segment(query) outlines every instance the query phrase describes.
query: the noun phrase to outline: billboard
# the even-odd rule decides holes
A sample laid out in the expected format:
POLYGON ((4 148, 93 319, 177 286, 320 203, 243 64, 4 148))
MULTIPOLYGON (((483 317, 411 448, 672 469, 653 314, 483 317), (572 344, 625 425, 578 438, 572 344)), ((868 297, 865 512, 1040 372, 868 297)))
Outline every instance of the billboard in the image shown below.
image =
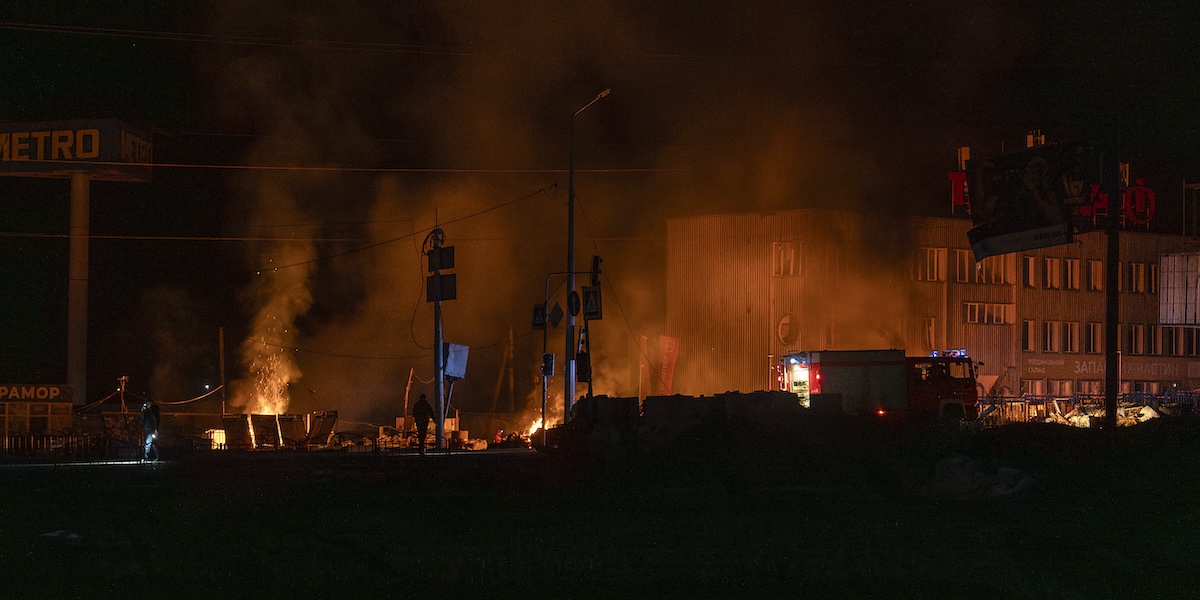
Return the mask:
POLYGON ((85 171, 92 179, 109 181, 146 182, 150 180, 153 149, 150 136, 114 119, 0 124, 0 175, 53 178, 67 178, 74 172, 85 171))
POLYGON ((1094 220, 1077 217, 1084 206, 1092 203, 1091 186, 1101 182, 1101 156, 1097 148, 1084 144, 1075 143, 1062 145, 1046 145, 984 159, 971 160, 966 163, 973 228, 967 232, 976 261, 995 255, 1068 243, 1072 241, 1074 232, 1094 227, 1094 220))

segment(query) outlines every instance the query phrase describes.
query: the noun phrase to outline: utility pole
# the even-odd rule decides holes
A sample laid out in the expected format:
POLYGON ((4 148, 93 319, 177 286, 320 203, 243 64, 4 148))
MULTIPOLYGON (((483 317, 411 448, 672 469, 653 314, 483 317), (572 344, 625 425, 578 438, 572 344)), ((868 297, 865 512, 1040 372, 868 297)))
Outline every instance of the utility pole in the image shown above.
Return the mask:
POLYGON ((427 278, 426 293, 426 301, 434 303, 434 337, 433 344, 435 375, 434 380, 435 448, 440 450, 445 448, 445 418, 446 408, 444 387, 446 360, 441 307, 442 301, 456 299, 456 278, 454 274, 443 274, 442 269, 454 269, 454 254, 452 246, 444 247, 445 233, 436 225, 426 238, 423 251, 428 256, 428 267, 432 275, 427 278))
MULTIPOLYGON (((574 123, 576 117, 596 102, 610 94, 611 89, 606 89, 573 114, 570 123, 569 167, 568 186, 568 231, 567 254, 567 281, 566 290, 568 295, 575 294, 575 254, 574 209, 575 196, 574 185, 574 123)), ((564 424, 570 421, 571 408, 574 401, 576 379, 575 362, 576 352, 575 343, 575 313, 568 311, 565 333, 564 386, 564 424)))

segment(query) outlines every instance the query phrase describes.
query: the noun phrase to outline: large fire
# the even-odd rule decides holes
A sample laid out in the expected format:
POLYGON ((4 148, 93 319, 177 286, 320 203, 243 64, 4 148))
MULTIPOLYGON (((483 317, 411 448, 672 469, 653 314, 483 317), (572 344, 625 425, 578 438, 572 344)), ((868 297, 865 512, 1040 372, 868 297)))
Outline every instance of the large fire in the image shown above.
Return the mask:
POLYGON ((267 353, 251 363, 253 386, 250 397, 245 404, 246 412, 254 414, 286 414, 290 398, 288 391, 288 384, 297 369, 290 358, 283 349, 275 349, 274 352, 267 353))

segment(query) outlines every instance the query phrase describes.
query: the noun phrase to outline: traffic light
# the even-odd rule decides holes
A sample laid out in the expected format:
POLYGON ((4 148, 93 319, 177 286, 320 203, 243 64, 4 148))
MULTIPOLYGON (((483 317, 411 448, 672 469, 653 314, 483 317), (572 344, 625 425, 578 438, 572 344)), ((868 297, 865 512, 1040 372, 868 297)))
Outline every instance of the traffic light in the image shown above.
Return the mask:
POLYGON ((576 380, 582 382, 591 382, 592 378, 592 373, 590 361, 590 354, 586 351, 580 351, 576 357, 576 380))
POLYGON ((597 255, 593 255, 592 259, 591 274, 591 285, 595 287, 600 285, 599 275, 601 271, 600 266, 602 261, 601 257, 597 255))

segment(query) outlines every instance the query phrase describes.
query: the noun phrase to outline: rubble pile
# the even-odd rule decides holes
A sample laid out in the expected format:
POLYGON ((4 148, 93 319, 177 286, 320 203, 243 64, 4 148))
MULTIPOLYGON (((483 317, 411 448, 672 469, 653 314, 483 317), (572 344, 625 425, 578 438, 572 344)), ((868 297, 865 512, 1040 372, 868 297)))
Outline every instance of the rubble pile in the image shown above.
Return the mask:
MULTIPOLYGON (((1041 422, 1054 423, 1084 428, 1098 427, 1106 415, 1105 407, 1101 405, 1079 405, 1064 413, 1060 412, 1057 403, 1053 403, 1054 410, 1048 413, 1046 417, 1039 419, 1041 422)), ((1117 420, 1117 425, 1122 427, 1131 426, 1162 416, 1159 410, 1145 404, 1129 404, 1118 407, 1117 420)))

